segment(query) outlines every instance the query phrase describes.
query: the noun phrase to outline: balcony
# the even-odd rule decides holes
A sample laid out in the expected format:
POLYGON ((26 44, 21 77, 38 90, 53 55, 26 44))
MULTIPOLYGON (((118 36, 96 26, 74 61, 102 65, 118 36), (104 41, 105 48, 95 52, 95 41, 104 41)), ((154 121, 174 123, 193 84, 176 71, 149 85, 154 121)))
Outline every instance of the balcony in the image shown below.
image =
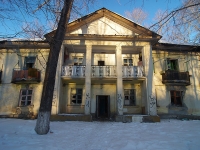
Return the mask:
POLYGON ((170 70, 166 70, 168 71, 165 71, 165 73, 162 73, 162 82, 163 84, 176 85, 190 85, 190 76, 188 71, 186 72, 182 72, 170 70))
POLYGON ((18 83, 39 83, 41 79, 41 73, 38 69, 32 68, 30 68, 26 70, 17 69, 13 69, 12 82, 13 83, 17 84, 18 83))
POLYGON ((85 76, 85 66, 62 66, 62 76, 74 78, 84 78, 85 76))
POLYGON ((122 71, 123 75, 122 73, 123 78, 133 78, 136 77, 134 78, 139 77, 144 77, 143 67, 141 66, 122 66, 122 71))
POLYGON ((111 78, 116 77, 116 66, 97 66, 93 65, 92 68, 92 77, 100 78, 104 77, 107 78, 111 78))

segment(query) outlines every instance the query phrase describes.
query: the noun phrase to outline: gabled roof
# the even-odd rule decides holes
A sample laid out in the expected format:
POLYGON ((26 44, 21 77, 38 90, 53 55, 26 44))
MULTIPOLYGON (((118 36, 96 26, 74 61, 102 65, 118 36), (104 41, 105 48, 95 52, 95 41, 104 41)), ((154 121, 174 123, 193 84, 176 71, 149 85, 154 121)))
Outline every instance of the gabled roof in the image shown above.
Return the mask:
MULTIPOLYGON (((120 15, 109 10, 105 8, 102 8, 92 13, 82 17, 74 21, 70 22, 67 26, 67 33, 69 33, 80 28, 82 26, 92 22, 103 17, 105 17, 130 30, 142 36, 150 36, 155 37, 160 39, 161 37, 161 36, 154 32, 140 25, 133 22, 128 19, 123 17, 120 15)), ((48 34, 54 34, 55 30, 50 33, 48 34)))

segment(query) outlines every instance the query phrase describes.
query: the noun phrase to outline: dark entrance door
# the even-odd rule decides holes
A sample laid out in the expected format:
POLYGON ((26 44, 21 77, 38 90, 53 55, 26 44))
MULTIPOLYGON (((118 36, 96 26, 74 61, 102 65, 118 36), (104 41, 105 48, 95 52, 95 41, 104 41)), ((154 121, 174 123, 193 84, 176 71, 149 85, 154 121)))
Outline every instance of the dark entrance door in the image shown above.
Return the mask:
POLYGON ((105 119, 110 117, 110 100, 108 95, 97 95, 96 98, 96 108, 97 118, 103 118, 105 119))

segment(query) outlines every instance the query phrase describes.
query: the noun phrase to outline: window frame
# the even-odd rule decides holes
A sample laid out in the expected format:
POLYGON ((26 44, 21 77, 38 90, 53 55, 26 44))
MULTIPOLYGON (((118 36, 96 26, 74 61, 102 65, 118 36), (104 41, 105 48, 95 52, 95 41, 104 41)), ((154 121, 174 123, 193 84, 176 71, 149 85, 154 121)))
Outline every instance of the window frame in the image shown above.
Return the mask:
POLYGON ((136 90, 134 89, 124 89, 124 106, 136 106, 136 90), (127 95, 125 91, 128 91, 128 93, 127 95), (125 103, 128 101, 129 101, 129 104, 125 103), (131 90, 133 90, 133 93, 131 93, 131 90), (131 101, 131 96, 133 98, 131 101), (129 99, 126 98, 127 96, 128 98, 129 99))
POLYGON ((24 69, 26 69, 33 68, 35 64, 36 60, 36 56, 26 56, 24 59, 24 69), (31 61, 31 59, 32 59, 32 60, 31 61))
POLYGON ((182 107, 183 107, 183 97, 184 91, 180 91, 172 90, 170 92, 171 106, 182 107))
POLYGON ((82 104, 83 94, 83 89, 81 88, 71 88, 70 95, 70 103, 73 105, 81 105, 82 104), (73 90, 76 90, 76 93, 72 93, 73 90), (80 90, 81 90, 81 94, 77 91, 80 90), (77 101, 82 101, 80 103, 77 101), (75 103, 73 102, 75 99, 75 103), (82 99, 79 98, 80 96, 81 98, 82 99))
POLYGON ((133 66, 133 58, 129 57, 127 58, 123 58, 123 66, 129 66, 133 66), (126 62, 124 61, 127 60, 126 62), (131 63, 130 61, 131 59, 131 63), (130 65, 130 64, 131 64, 132 65, 130 65))
POLYGON ((79 66, 83 65, 83 60, 85 58, 81 57, 73 56, 73 65, 75 66, 79 66), (77 59, 76 61, 74 60, 77 59), (82 61, 79 60, 81 60, 82 58, 82 61))
POLYGON ((179 63, 178 59, 174 59, 168 58, 166 60, 166 70, 179 71, 179 63), (172 66, 173 64, 173 68, 172 66), (172 62, 173 62, 173 63, 172 64, 172 62))
POLYGON ((20 91, 19 106, 24 106, 22 107, 27 106, 33 105, 32 104, 33 90, 34 89, 30 88, 28 89, 21 89, 20 91), (29 91, 31 91, 31 94, 29 94, 29 91), (25 94, 22 92, 25 91, 25 94), (30 97, 30 100, 27 98, 30 97), (24 96, 25 98, 23 101, 24 96), (24 104, 21 103, 24 102, 24 104))

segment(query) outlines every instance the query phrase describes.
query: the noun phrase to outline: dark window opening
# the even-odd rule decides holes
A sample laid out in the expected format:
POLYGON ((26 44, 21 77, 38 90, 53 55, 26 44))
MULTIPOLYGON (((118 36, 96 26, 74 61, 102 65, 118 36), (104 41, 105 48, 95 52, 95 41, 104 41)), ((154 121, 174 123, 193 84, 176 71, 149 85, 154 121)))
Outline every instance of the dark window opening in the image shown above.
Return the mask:
POLYGON ((174 106, 181 107, 182 106, 183 96, 183 91, 170 91, 171 97, 171 105, 174 106))
POLYGON ((24 64, 24 68, 26 69, 33 68, 35 63, 36 57, 32 56, 30 57, 25 57, 24 64))
POLYGON ((82 89, 71 89, 71 100, 72 104, 81 104, 82 102, 82 89))
POLYGON ((179 70, 178 63, 178 59, 167 59, 167 70, 173 70, 178 71, 179 70))
POLYGON ((98 61, 98 66, 104 66, 105 64, 105 62, 103 61, 98 61))

